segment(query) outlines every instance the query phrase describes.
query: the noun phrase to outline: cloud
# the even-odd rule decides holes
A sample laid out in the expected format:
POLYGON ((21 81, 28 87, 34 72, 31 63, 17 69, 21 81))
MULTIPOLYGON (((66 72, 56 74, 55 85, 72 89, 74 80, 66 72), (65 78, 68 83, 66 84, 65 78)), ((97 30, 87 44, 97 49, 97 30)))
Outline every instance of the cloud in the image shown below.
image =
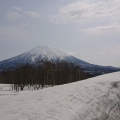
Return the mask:
POLYGON ((38 13, 33 11, 26 11, 26 13, 29 17, 34 18, 40 18, 42 16, 38 13))
POLYGON ((21 27, 28 28, 34 28, 36 26, 29 24, 21 24, 21 27))
POLYGON ((53 18, 54 21, 56 21, 60 20, 62 22, 71 22, 69 21, 80 22, 78 23, 82 22, 91 20, 90 21, 90 22, 93 21, 105 19, 108 20, 108 17, 112 18, 112 20, 117 19, 119 14, 120 14, 120 6, 119 8, 120 2, 117 0, 113 0, 115 1, 110 0, 106 1, 100 0, 92 2, 90 1, 92 0, 79 0, 81 1, 76 1, 65 6, 60 9, 58 15, 55 15, 53 18))
POLYGON ((21 8, 17 7, 14 7, 14 10, 21 11, 21 8))
POLYGON ((12 10, 7 12, 6 17, 10 20, 18 20, 22 18, 23 18, 24 15, 23 15, 21 11, 22 11, 21 8, 17 7, 13 7, 12 10))
POLYGON ((19 13, 15 11, 11 11, 7 13, 6 17, 10 20, 17 20, 22 18, 24 16, 19 13))
POLYGON ((107 32, 111 32, 112 29, 112 33, 114 31, 119 31, 120 33, 120 25, 111 25, 109 26, 101 26, 90 28, 84 29, 83 32, 85 32, 89 34, 93 33, 98 34, 99 34, 103 33, 107 31, 107 32))
POLYGON ((111 27, 117 24, 119 24, 120 26, 120 1, 118 0, 85 0, 77 0, 59 9, 59 11, 56 15, 52 16, 53 17, 49 20, 55 23, 74 23, 78 24, 82 27, 87 26, 87 27, 91 27, 102 26, 101 28, 96 28, 98 29, 102 29, 103 26, 107 26, 103 28, 105 29, 109 29, 109 25, 111 27))
POLYGON ((22 18, 27 19, 25 18, 29 16, 31 19, 37 19, 41 17, 42 15, 42 17, 44 16, 39 13, 34 11, 23 11, 21 8, 17 7, 13 7, 12 10, 7 12, 6 17, 10 20, 18 20, 22 18))

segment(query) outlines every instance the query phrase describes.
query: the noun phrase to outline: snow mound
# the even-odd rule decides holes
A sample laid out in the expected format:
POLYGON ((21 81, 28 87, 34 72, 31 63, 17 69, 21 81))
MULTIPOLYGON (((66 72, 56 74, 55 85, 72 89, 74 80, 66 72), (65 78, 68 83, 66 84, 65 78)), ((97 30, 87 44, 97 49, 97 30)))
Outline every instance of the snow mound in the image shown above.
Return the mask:
POLYGON ((88 80, 81 81, 63 85, 58 86, 44 89, 36 91, 25 91, 21 92, 17 95, 15 95, 7 96, 3 98, 2 99, 0 95, 0 119, 3 120, 120 120, 120 72, 115 72, 117 73, 113 73, 100 76, 88 79, 88 80))

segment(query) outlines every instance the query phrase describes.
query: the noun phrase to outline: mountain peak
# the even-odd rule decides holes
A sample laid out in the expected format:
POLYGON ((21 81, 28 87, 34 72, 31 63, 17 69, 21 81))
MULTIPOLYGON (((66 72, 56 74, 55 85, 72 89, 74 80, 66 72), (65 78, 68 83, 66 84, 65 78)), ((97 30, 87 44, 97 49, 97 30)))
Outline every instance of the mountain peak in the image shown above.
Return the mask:
POLYGON ((59 58, 61 60, 65 58, 63 57, 69 56, 71 56, 57 49, 50 46, 42 45, 40 45, 24 53, 23 56, 25 54, 26 56, 26 54, 31 56, 32 57, 40 57, 48 59, 48 60, 55 59, 59 58))

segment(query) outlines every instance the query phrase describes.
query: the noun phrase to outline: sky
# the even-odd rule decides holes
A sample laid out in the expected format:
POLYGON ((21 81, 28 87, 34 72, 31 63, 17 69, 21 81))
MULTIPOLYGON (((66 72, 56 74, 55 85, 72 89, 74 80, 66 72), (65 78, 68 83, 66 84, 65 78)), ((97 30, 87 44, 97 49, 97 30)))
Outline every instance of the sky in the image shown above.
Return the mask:
POLYGON ((59 49, 80 59, 90 63, 95 64, 107 66, 107 65, 112 66, 120 67, 120 8, 120 0, 0 0, 0 61, 7 59, 25 52, 41 44, 48 45, 59 49))

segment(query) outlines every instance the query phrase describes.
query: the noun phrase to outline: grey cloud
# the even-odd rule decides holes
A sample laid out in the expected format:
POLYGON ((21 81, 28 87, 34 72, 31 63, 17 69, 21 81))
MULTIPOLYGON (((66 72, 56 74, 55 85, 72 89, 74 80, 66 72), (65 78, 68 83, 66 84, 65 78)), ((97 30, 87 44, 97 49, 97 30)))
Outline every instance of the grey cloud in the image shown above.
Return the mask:
POLYGON ((23 16, 23 15, 15 11, 11 11, 7 13, 6 17, 10 20, 17 20, 22 18, 23 16))
POLYGON ((21 11, 21 8, 17 7, 14 7, 15 10, 20 11, 21 11))
POLYGON ((90 33, 101 34, 102 32, 102 34, 107 31, 109 32, 113 31, 111 32, 116 31, 116 32, 119 31, 120 33, 120 25, 110 25, 108 26, 101 26, 90 28, 84 29, 83 31, 87 33, 88 33, 92 34, 90 33))
POLYGON ((33 18, 37 18, 41 17, 40 13, 39 13, 32 11, 28 11, 24 12, 30 17, 33 18))
POLYGON ((91 24, 97 24, 97 26, 104 26, 104 24, 108 25, 109 26, 114 26, 116 24, 120 24, 120 7, 120 1, 118 0, 92 0, 94 1, 88 0, 81 0, 79 1, 77 0, 59 9, 59 13, 51 18, 51 21, 57 23, 76 23, 80 25, 85 25, 85 24, 89 26, 90 28, 91 24))

